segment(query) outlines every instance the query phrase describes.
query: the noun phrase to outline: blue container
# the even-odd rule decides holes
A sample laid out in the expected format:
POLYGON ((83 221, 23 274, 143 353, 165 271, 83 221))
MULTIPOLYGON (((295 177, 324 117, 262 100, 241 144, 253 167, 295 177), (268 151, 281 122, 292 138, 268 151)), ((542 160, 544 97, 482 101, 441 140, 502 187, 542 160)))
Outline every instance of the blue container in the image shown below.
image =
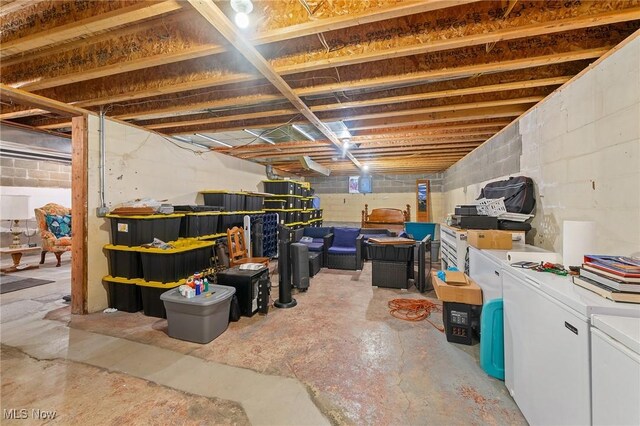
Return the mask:
POLYGON ((407 234, 411 234, 415 240, 420 241, 426 237, 427 235, 431 235, 431 241, 439 240, 439 236, 435 235, 436 229, 436 223, 418 222, 405 222, 405 230, 407 234))
POLYGON ((490 376, 503 380, 505 376, 504 363, 504 331, 503 308, 503 298, 491 300, 484 304, 481 315, 481 321, 480 360, 480 366, 490 376))

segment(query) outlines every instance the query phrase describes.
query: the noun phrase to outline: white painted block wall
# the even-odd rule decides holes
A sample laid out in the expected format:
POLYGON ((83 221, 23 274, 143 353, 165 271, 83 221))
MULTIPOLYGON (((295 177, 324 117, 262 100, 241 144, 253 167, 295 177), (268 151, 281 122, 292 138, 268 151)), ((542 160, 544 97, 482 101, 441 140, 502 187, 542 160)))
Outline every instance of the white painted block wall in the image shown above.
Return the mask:
POLYGON ((597 224, 598 250, 603 253, 624 254, 640 253, 640 38, 636 38, 564 88, 557 91, 548 99, 520 119, 520 129, 522 140, 521 174, 532 177, 537 184, 539 203, 533 225, 538 230, 534 244, 562 253, 562 225, 564 220, 594 220, 597 224))
MULTIPOLYGON (((564 87, 558 90, 519 119, 518 123, 522 137, 522 150, 519 175, 530 176, 536 184, 537 210, 533 225, 536 231, 533 240, 528 242, 562 254, 562 224, 564 220, 591 220, 597 223, 598 252, 604 253, 640 255, 640 37, 635 38, 607 58, 564 87)), ((486 182, 479 182, 469 186, 448 191, 444 195, 445 213, 453 212, 454 205, 474 200, 486 182)))
MULTIPOLYGON (((109 208, 113 208, 126 201, 147 197, 178 204, 202 204, 202 197, 197 191, 208 189, 261 190, 261 180, 266 179, 264 167, 250 162, 211 152, 206 152, 199 155, 192 152, 204 150, 179 142, 172 143, 159 135, 106 119, 106 199, 109 208)), ((100 279, 108 273, 107 259, 102 247, 109 242, 109 219, 96 217, 96 208, 100 205, 99 190, 99 121, 97 117, 89 116, 88 234, 88 312, 98 311, 107 307, 107 292, 100 279)))

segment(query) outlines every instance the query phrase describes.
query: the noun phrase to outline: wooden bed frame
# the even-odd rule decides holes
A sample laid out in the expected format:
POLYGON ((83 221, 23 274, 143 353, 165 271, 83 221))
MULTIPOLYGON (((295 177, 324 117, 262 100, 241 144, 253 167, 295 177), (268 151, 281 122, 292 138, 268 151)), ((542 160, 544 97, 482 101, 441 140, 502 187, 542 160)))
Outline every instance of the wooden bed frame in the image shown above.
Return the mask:
POLYGON ((368 204, 365 204, 365 208, 362 212, 361 227, 364 228, 385 228, 390 230, 401 231, 404 229, 404 223, 410 221, 410 205, 406 204, 406 210, 403 210, 391 208, 382 208, 374 209, 369 213, 368 208, 368 204))

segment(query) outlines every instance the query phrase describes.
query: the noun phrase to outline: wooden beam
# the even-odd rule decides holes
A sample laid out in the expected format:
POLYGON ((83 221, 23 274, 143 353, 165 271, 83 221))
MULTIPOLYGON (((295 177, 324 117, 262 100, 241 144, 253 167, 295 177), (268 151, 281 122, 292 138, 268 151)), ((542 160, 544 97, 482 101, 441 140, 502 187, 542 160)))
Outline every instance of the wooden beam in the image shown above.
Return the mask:
MULTIPOLYGON (((342 149, 342 143, 328 126, 318 119, 315 115, 306 105, 294 92, 288 84, 247 40, 240 34, 222 11, 213 3, 202 0, 189 0, 189 2, 200 14, 220 32, 226 40, 236 48, 239 53, 243 56, 268 80, 283 94, 301 114, 333 143, 338 149, 342 149)), ((348 156, 357 167, 360 167, 360 163, 354 157, 348 156)))
POLYGON ((471 110, 509 105, 528 104, 537 103, 546 97, 544 96, 529 96, 527 97, 492 101, 476 102, 460 104, 453 104, 430 107, 411 109, 407 109, 379 112, 376 113, 345 115, 325 117, 324 119, 328 121, 349 120, 347 121, 362 120, 390 117, 398 117, 410 115, 415 115, 439 112, 471 110))
POLYGON ((48 111, 41 109, 35 108, 31 108, 33 109, 28 109, 17 111, 4 113, 0 113, 0 120, 8 120, 38 115, 48 114, 48 111))
POLYGON ((89 111, 54 100, 50 99, 18 89, 13 88, 0 83, 0 99, 4 102, 12 102, 29 107, 34 108, 42 109, 58 115, 67 116, 77 116, 89 113, 89 111))
POLYGON ((72 134, 72 204, 71 211, 73 234, 71 275, 71 314, 87 314, 88 262, 88 152, 89 148, 88 135, 88 121, 86 115, 73 117, 72 134))
POLYGON ((398 127, 380 130, 362 130, 358 131, 353 129, 349 130, 354 132, 356 137, 390 137, 394 135, 417 134, 427 133, 433 131, 452 131, 474 129, 492 129, 497 127, 500 128, 504 127, 511 123, 511 120, 499 120, 495 121, 474 123, 465 123, 453 125, 437 126, 422 126, 418 128, 412 127, 398 127))
MULTIPOLYGON (((247 120, 266 117, 276 117, 296 114, 299 110, 291 108, 286 109, 272 110, 241 114, 207 118, 195 120, 172 121, 148 124, 141 123, 139 124, 149 129, 159 129, 186 126, 193 126, 197 125, 221 123, 225 122, 241 120, 247 120)), ((252 127, 249 123, 246 127, 252 127)))
POLYGON ((248 96, 223 99, 184 105, 172 105, 144 111, 115 115, 114 117, 123 120, 137 119, 137 120, 158 118, 169 115, 169 116, 184 113, 190 111, 203 111, 209 109, 214 109, 227 107, 250 106, 258 105, 271 102, 280 101, 286 99, 280 95, 266 94, 260 94, 248 96))
POLYGON ((161 3, 151 4, 147 2, 140 2, 130 6, 92 17, 33 34, 3 43, 0 58, 4 58, 24 52, 67 41, 86 34, 98 32, 124 25, 176 10, 182 8, 179 0, 168 0, 161 3))
POLYGON ((573 76, 561 76, 534 80, 519 81, 472 87, 420 93, 400 96, 383 97, 365 100, 326 104, 322 105, 312 106, 311 110, 316 112, 381 105, 387 105, 391 104, 451 97, 472 95, 477 94, 482 94, 501 91, 517 90, 540 87, 549 86, 561 85, 570 80, 573 76))
POLYGON ((26 90, 35 91, 68 84, 76 83, 92 79, 163 65, 207 56, 225 51, 220 47, 211 47, 207 45, 196 45, 196 46, 158 55, 151 56, 98 67, 83 71, 73 72, 22 84, 20 87, 26 90))
MULTIPOLYGON (((322 117, 322 121, 359 120, 422 114, 435 112, 454 111, 509 105, 536 103, 544 99, 544 96, 529 96, 529 97, 491 101, 466 103, 462 104, 451 104, 438 106, 413 109, 404 109, 387 111, 372 113, 362 113, 358 114, 357 111, 351 111, 346 115, 342 114, 322 117)), ((278 110, 271 110, 235 115, 228 115, 220 117, 204 118, 193 120, 188 119, 175 121, 170 119, 165 119, 161 122, 157 123, 139 123, 145 127, 151 129, 177 128, 220 123, 227 123, 240 120, 247 120, 268 117, 276 117, 296 114, 296 110, 290 109, 282 109, 278 110)), ((246 123, 246 127, 253 127, 250 123, 246 123)))
MULTIPOLYGON (((431 40, 426 43, 418 43, 406 46, 397 46, 393 48, 362 53, 350 53, 339 56, 328 53, 329 58, 314 61, 298 60, 292 64, 276 68, 281 75, 285 75, 303 72, 307 72, 334 67, 338 67, 391 59, 402 57, 493 43, 503 41, 568 31, 597 26, 640 19, 640 7, 636 7, 591 15, 584 15, 571 18, 533 24, 466 36, 436 40, 431 40)), ((288 61, 295 61, 295 58, 287 58, 288 61)))
POLYGON ((473 76, 479 74, 514 70, 581 60, 598 58, 609 50, 611 46, 577 50, 553 54, 480 64, 475 64, 452 68, 439 69, 401 75, 397 75, 346 82, 312 86, 295 89, 297 96, 307 96, 364 89, 385 87, 424 82, 473 76))
POLYGON ((264 44, 287 40, 299 37, 307 36, 325 32, 338 30, 359 25, 363 25, 410 15, 434 11, 440 9, 472 3, 478 0, 471 1, 463 0, 454 1, 448 0, 421 0, 417 1, 410 1, 381 8, 371 8, 369 11, 357 14, 346 14, 276 29, 260 34, 252 40, 256 44, 264 44))
POLYGON ((357 121, 352 124, 346 124, 350 130, 379 129, 389 127, 443 123, 447 123, 461 121, 477 120, 495 118, 516 117, 525 112, 528 108, 517 105, 507 106, 483 109, 479 109, 474 111, 459 111, 444 113, 434 113, 415 116, 395 117, 380 119, 357 121))

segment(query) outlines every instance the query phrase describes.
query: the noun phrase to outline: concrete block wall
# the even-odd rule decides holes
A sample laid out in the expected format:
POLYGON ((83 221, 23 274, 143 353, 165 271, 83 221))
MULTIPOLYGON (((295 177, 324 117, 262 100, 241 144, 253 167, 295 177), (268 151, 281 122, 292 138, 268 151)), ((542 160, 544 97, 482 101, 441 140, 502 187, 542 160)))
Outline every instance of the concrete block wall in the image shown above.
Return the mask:
POLYGON ((500 177, 513 173, 517 173, 520 169, 520 158, 522 150, 522 141, 517 121, 493 137, 445 171, 443 178, 443 185, 444 191, 448 191, 485 181, 495 180, 500 177))
POLYGON ((562 253, 562 229, 564 220, 591 220, 597 223, 598 250, 603 253, 620 254, 640 254, 640 38, 636 38, 577 79, 555 93, 545 102, 521 118, 522 147, 521 172, 533 178, 536 183, 539 202, 533 225, 536 229, 534 244, 562 253))
POLYGON ((370 209, 386 207, 391 208, 405 209, 408 203, 411 207, 411 216, 414 221, 416 217, 416 179, 429 179, 431 192, 431 221, 443 221, 442 173, 435 174, 379 175, 372 175, 372 194, 349 194, 348 189, 348 176, 313 177, 308 179, 321 201, 321 205, 324 210, 324 219, 330 222, 342 222, 360 223, 362 210, 367 203, 370 209))
POLYGON ((533 229, 527 236, 527 242, 562 254, 562 228, 564 220, 591 220, 597 223, 598 252, 626 255, 633 254, 640 255, 640 37, 629 42, 579 77, 555 92, 500 133, 444 173, 444 208, 447 213, 452 212, 455 205, 475 199, 484 184, 516 175, 524 175, 533 178, 537 201, 533 229), (493 166, 500 157, 505 165, 493 166), (507 151, 507 159, 501 151, 507 151), (479 173, 478 168, 486 169, 479 173), (521 151, 517 160, 519 146, 521 151))
POLYGON ((68 165, 54 162, 28 159, 0 158, 0 163, 0 182, 3 187, 38 187, 61 188, 71 188, 71 165, 68 165))

